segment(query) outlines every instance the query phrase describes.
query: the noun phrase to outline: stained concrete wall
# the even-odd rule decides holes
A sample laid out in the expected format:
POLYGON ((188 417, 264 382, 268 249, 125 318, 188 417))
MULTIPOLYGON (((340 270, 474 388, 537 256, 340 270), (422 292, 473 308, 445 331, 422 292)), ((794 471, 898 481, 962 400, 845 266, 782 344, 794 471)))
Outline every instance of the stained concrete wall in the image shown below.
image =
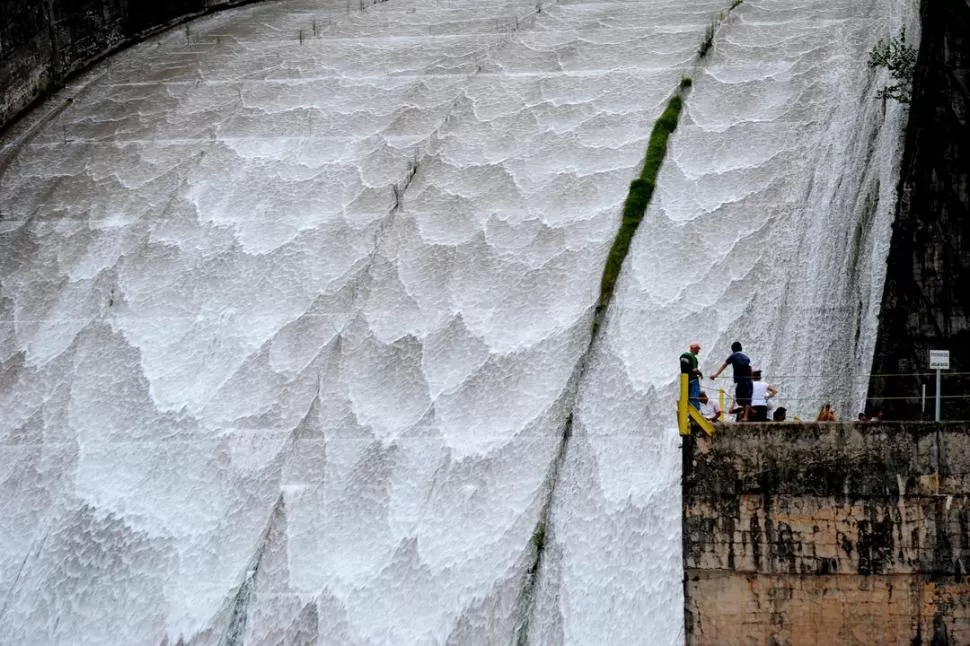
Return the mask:
POLYGON ((168 0, 161 2, 146 0, 0 0, 0 105, 0 131, 19 114, 60 87, 69 76, 118 48, 141 39, 182 19, 214 10, 246 3, 254 0, 168 0))
POLYGON ((911 423, 869 425, 831 424, 747 424, 730 426, 711 439, 701 435, 685 438, 683 454, 683 549, 687 644, 970 644, 970 586, 965 578, 970 561, 970 425, 911 423))

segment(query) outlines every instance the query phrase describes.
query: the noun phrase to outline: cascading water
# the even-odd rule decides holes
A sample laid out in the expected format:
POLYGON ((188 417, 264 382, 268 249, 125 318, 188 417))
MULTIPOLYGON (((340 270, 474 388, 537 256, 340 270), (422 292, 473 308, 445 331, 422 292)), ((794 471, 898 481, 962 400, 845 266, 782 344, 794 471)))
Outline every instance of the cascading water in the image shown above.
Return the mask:
POLYGON ((375 5, 286 0, 214 16, 140 45, 94 70, 11 133, 0 152, 0 477, 4 518, 0 531, 0 644, 495 644, 677 643, 681 641, 679 463, 674 417, 676 355, 695 339, 708 372, 738 337, 769 375, 818 375, 779 386, 803 415, 822 396, 857 405, 872 346, 904 110, 880 101, 864 56, 874 42, 916 19, 912 3, 747 0, 719 24, 715 45, 702 60, 696 53, 709 25, 731 6, 720 0, 562 3, 395 0, 375 5), (595 341, 589 340, 599 281, 629 180, 636 176, 653 122, 684 75, 694 80, 647 213, 595 341))
MULTIPOLYGON (((907 26, 909 35, 917 33, 915 4, 836 2, 744 2, 719 29, 715 47, 693 75, 693 86, 659 176, 653 201, 632 245, 600 343, 595 346, 579 396, 571 441, 550 531, 557 559, 549 578, 547 623, 569 643, 596 643, 605 634, 611 643, 670 643, 681 628, 679 453, 675 436, 676 375, 670 373, 677 357, 693 340, 703 345, 701 366, 708 375, 729 355, 732 341, 741 340, 770 383, 779 384, 782 404, 795 414, 812 419, 822 398, 831 398, 839 410, 861 404, 873 348, 897 177, 904 109, 875 99, 879 84, 865 68, 866 54, 874 42, 907 26)), ((732 391, 729 368, 720 386, 732 391)))

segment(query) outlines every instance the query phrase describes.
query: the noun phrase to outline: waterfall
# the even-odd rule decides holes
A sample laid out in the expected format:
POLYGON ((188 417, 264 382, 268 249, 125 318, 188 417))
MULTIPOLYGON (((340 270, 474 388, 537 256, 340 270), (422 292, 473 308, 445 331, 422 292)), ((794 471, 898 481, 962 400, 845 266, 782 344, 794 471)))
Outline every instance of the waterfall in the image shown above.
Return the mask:
POLYGON ((807 417, 824 397, 849 416, 864 398, 884 273, 905 109, 875 98, 886 78, 865 66, 867 50, 903 27, 916 43, 916 6, 912 0, 589 1, 453 0, 279 0, 207 17, 144 42, 93 68, 16 126, 0 144, 0 505, 0 644, 651 644, 682 642, 679 464, 675 417, 677 355, 697 340, 707 375, 740 339, 790 410, 807 417), (603 270, 629 184, 639 173, 651 128, 684 77, 693 79, 648 208, 595 337, 591 333, 603 270))
MULTIPOLYGON (((864 68, 866 54, 876 40, 894 35, 904 25, 915 34, 916 6, 842 2, 752 2, 745 0, 718 33, 713 50, 693 77, 692 89, 657 182, 657 190, 620 277, 615 301, 579 396, 570 453, 563 469, 564 489, 553 510, 549 541, 558 559, 545 585, 550 642, 595 643, 606 635, 611 643, 674 643, 681 627, 679 455, 675 433, 676 356, 695 341, 702 345, 701 368, 708 376, 730 355, 730 344, 738 339, 780 392, 780 402, 792 413, 812 419, 823 398, 830 398, 843 415, 854 417, 852 406, 861 406, 874 344, 902 141, 904 107, 874 99, 883 79, 864 68)), ((705 380, 703 387, 733 390, 729 377, 719 384, 705 380)))

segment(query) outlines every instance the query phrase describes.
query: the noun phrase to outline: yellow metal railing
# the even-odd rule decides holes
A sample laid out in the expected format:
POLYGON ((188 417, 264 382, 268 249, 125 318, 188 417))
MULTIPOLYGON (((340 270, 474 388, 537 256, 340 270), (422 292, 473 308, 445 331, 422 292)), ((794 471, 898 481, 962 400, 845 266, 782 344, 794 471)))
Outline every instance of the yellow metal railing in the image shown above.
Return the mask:
MULTIPOLYGON (((678 403, 678 422, 679 430, 681 435, 690 435, 690 421, 692 420, 703 430, 709 435, 713 436, 715 430, 713 425, 710 421, 703 417, 698 409, 690 405, 688 397, 689 391, 687 374, 680 374, 680 397, 678 403)), ((721 396, 723 399, 723 392, 721 396)))

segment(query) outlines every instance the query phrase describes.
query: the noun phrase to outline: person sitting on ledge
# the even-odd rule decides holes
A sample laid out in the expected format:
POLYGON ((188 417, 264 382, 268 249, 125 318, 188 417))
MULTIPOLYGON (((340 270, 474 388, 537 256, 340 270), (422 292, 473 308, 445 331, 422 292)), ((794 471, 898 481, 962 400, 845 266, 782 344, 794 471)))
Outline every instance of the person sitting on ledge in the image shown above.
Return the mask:
POLYGON ((785 407, 779 407, 774 410, 772 418, 774 422, 782 422, 786 421, 787 411, 785 407))
POLYGON ((824 403, 821 408, 816 419, 817 422, 832 422, 837 421, 835 414, 835 412, 830 403, 824 403))
POLYGON ((722 412, 716 402, 710 399, 705 391, 701 391, 699 397, 700 404, 699 409, 700 412, 703 417, 712 422, 719 421, 722 414, 722 412))

